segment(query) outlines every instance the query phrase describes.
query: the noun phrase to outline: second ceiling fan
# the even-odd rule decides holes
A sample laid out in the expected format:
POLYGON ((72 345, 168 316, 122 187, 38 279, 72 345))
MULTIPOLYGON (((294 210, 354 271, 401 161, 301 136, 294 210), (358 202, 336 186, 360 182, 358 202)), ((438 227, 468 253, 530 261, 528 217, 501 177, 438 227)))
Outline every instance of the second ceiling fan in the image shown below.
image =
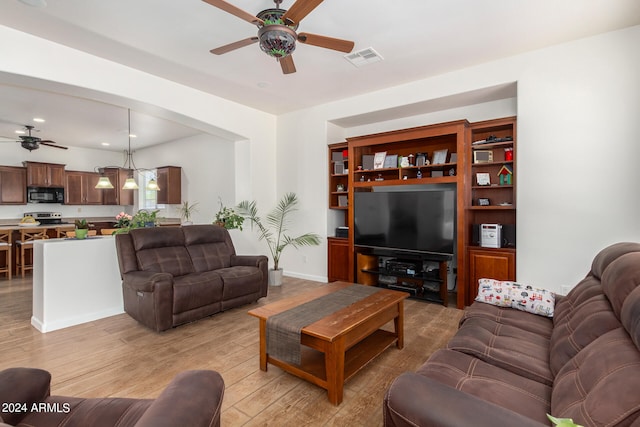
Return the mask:
POLYGON ((238 8, 223 0, 202 0, 205 2, 257 26, 259 30, 257 35, 210 50, 212 54, 220 55, 254 43, 259 42, 260 47, 264 52, 278 60, 284 74, 295 73, 296 69, 291 55, 295 49, 297 41, 307 44, 347 53, 351 52, 355 42, 330 37, 307 33, 296 33, 297 29, 301 20, 320 4, 324 0, 297 0, 288 11, 278 7, 283 0, 274 0, 276 8, 263 10, 255 16, 238 8))

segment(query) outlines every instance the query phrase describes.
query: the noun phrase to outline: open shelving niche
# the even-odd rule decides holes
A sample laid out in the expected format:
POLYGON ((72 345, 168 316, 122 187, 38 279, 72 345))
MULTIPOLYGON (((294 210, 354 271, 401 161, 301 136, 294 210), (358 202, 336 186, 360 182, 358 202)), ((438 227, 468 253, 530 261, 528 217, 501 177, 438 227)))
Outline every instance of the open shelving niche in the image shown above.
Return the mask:
MULTIPOLYGON (((457 214, 456 229, 461 229, 464 217, 464 199, 460 189, 464 180, 463 173, 466 120, 351 138, 347 138, 349 155, 349 183, 350 193, 365 191, 404 189, 408 190, 433 189, 437 187, 456 188, 456 210, 457 214), (377 168, 369 167, 372 159, 380 151, 395 159, 393 165, 386 163, 387 167, 377 168), (435 152, 446 150, 446 155, 439 164, 433 164, 435 152), (411 156, 412 165, 402 165, 402 158, 411 156), (428 162, 420 164, 417 159, 423 154, 428 162), (367 165, 363 160, 363 156, 368 156, 367 165)), ((459 264, 456 255, 460 252, 461 236, 457 232, 454 254, 452 258, 401 251, 397 253, 381 251, 354 245, 352 229, 349 232, 349 242, 352 253, 350 260, 351 281, 406 291, 413 298, 447 305, 450 291, 455 292, 455 277, 450 274, 459 264), (403 260, 413 260, 419 266, 415 274, 406 274, 385 270, 385 262, 392 258, 403 260)), ((354 208, 350 205, 348 217, 352 222, 354 208)))
MULTIPOLYGON (((412 285, 409 290, 413 297, 438 302, 447 301, 445 289, 455 291, 459 309, 471 304, 477 292, 477 277, 489 276, 505 280, 515 280, 515 247, 489 248, 481 247, 474 236, 474 227, 487 222, 516 226, 516 144, 516 116, 473 123, 463 120, 375 134, 348 138, 346 142, 329 145, 329 209, 343 212, 344 224, 350 226, 353 220, 353 207, 351 202, 354 192, 370 191, 378 187, 451 185, 456 187, 456 244, 453 258, 446 267, 439 266, 440 292, 431 292, 436 286, 431 282, 422 296, 412 285), (400 163, 377 169, 363 166, 363 155, 373 156, 379 152, 404 157, 413 154, 415 160, 418 153, 426 154, 429 165, 401 167, 400 163), (498 172, 506 165, 512 170, 511 183, 499 185, 498 172), (474 162, 474 151, 491 151, 492 161, 474 162), (447 155, 443 164, 432 165, 434 152, 447 149, 447 155), (488 173, 493 185, 481 186, 476 183, 477 173, 488 173), (473 141, 486 140, 492 137, 505 140, 474 145, 473 141), (335 173, 335 163, 343 163, 343 173, 335 173), (477 201, 482 198, 490 201, 489 206, 480 206, 477 201), (344 158, 333 157, 335 152, 347 150, 344 158), (511 160, 505 158, 506 148, 513 154, 511 160), (346 206, 338 201, 340 196, 345 196, 346 206), (336 190, 339 183, 343 185, 344 191, 336 190), (456 153, 455 160, 451 159, 451 153, 456 153)), ((380 284, 379 276, 388 276, 380 267, 382 258, 370 249, 355 247, 352 233, 350 229, 348 237, 339 241, 338 249, 339 257, 329 257, 329 271, 336 264, 343 263, 346 255, 347 268, 342 268, 344 276, 337 279, 372 285, 380 284)), ((433 276, 406 277, 398 274, 395 286, 402 287, 404 282, 432 281, 433 276)))

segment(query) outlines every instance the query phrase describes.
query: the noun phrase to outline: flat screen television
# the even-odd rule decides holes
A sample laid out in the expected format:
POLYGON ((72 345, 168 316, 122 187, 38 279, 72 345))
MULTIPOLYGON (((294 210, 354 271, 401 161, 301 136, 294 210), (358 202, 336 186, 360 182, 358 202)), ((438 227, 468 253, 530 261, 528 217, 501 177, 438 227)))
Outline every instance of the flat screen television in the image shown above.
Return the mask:
POLYGON ((405 251, 444 255, 454 255, 456 214, 456 189, 439 189, 427 191, 390 191, 354 192, 354 245, 390 251, 405 251))

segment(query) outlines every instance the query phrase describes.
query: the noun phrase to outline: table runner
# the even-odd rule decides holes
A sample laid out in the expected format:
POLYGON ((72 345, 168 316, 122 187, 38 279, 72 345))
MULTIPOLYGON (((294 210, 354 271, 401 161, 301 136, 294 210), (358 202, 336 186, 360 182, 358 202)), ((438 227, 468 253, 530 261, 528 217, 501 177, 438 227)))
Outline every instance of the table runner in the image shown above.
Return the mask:
POLYGON ((268 317, 266 324, 266 331, 267 353, 271 356, 290 364, 300 365, 301 351, 300 337, 301 329, 337 311, 378 292, 380 288, 355 284, 327 295, 320 297, 278 314, 268 317))

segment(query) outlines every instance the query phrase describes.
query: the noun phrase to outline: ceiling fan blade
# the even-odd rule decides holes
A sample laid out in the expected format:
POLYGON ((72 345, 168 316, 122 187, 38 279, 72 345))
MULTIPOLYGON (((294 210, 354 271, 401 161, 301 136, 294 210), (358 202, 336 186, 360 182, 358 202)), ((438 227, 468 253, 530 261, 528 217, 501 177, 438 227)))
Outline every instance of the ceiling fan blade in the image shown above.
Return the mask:
POLYGON ((258 37, 253 36, 249 38, 238 41, 210 50, 211 53, 217 55, 221 55, 242 47, 252 44, 258 41, 258 37))
POLYGON ((354 47, 354 42, 346 40, 313 34, 307 33, 299 33, 298 36, 298 40, 303 43, 316 46, 334 50, 343 52, 348 53, 352 51, 354 47))
POLYGON ((288 56, 279 59, 279 62, 281 66, 283 74, 289 74, 294 73, 297 71, 296 70, 292 55, 288 55, 288 56))
POLYGON ((244 20, 250 23, 257 25, 263 25, 263 21, 255 16, 223 0, 202 0, 209 4, 244 20))
POLYGON ((282 18, 286 22, 287 20, 297 24, 324 0, 297 0, 285 13, 282 18))
POLYGON ((41 142, 40 140, 40 145, 44 145, 50 147, 62 149, 67 150, 68 148, 68 147, 57 145, 56 144, 54 141, 46 140, 42 140, 41 142))

